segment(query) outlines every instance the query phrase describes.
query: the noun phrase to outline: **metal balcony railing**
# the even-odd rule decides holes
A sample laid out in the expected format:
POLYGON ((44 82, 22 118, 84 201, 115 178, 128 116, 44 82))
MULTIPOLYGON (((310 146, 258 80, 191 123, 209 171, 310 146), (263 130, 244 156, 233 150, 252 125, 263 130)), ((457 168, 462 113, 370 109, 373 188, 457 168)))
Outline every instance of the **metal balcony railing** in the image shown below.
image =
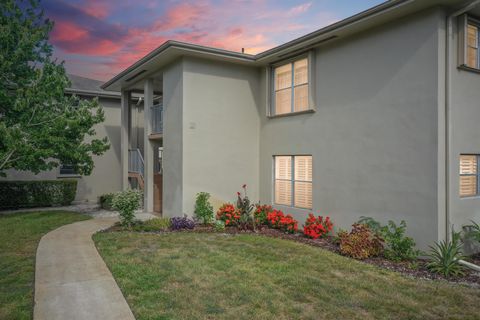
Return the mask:
POLYGON ((163 104, 159 104, 151 107, 151 119, 152 123, 151 124, 152 130, 152 134, 164 133, 163 132, 163 104))

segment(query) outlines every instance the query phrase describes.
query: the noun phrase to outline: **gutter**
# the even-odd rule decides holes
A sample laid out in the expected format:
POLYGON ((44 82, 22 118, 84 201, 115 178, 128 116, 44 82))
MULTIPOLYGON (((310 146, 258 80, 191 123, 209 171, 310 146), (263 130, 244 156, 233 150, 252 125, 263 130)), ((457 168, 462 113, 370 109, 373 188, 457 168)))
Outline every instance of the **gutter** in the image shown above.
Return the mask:
POLYGON ((112 91, 111 92, 105 91, 98 91, 84 90, 80 89, 66 88, 64 93, 73 94, 101 97, 112 98, 116 98, 120 99, 120 93, 112 91))
POLYGON ((168 41, 161 45, 126 69, 102 85, 101 88, 104 89, 111 85, 115 82, 135 69, 148 62, 158 55, 170 48, 176 48, 193 51, 209 53, 215 55, 219 55, 238 59, 242 61, 249 62, 255 62, 255 56, 248 54, 203 46, 186 43, 172 40, 168 40, 168 41))
POLYGON ((446 237, 446 242, 450 241, 450 198, 450 189, 449 185, 450 179, 450 167, 449 169, 450 159, 450 120, 451 92, 452 74, 451 69, 453 65, 452 60, 452 52, 451 39, 453 36, 453 27, 454 19, 470 10, 480 4, 480 0, 476 0, 471 2, 457 11, 447 16, 446 41, 445 82, 445 185, 446 190, 445 205, 445 215, 446 223, 445 227, 446 237))

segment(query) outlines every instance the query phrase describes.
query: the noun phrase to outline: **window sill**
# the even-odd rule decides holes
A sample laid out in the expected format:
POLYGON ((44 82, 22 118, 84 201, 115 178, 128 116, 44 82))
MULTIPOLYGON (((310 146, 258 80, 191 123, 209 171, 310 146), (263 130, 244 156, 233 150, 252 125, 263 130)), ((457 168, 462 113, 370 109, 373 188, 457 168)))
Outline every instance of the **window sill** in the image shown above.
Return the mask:
POLYGON ((471 200, 480 199, 480 195, 476 195, 474 196, 470 196, 460 197, 461 200, 471 200))
POLYGON ((276 115, 270 115, 266 117, 270 119, 276 118, 279 118, 293 116, 305 114, 315 113, 316 112, 315 109, 309 109, 307 110, 301 111, 288 113, 276 115))
POLYGON ((467 65, 461 65, 457 67, 459 68, 458 69, 471 72, 480 74, 480 69, 478 69, 466 66, 467 65))
POLYGON ((310 208, 304 208, 292 206, 285 205, 281 204, 273 203, 272 206, 275 207, 280 207, 292 210, 296 210, 310 212, 314 209, 310 208))

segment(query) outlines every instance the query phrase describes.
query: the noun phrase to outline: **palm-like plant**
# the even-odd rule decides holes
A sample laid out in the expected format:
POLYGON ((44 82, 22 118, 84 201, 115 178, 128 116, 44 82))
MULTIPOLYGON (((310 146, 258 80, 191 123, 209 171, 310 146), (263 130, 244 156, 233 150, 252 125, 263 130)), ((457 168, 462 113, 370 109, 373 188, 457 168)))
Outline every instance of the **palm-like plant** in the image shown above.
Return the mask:
POLYGON ((480 224, 479 224, 472 220, 472 224, 466 227, 470 228, 469 229, 467 233, 467 236, 472 239, 478 242, 480 242, 480 224))
POLYGON ((442 241, 430 247, 430 251, 428 255, 430 261, 426 266, 432 271, 444 275, 445 277, 463 275, 463 266, 459 264, 459 260, 463 259, 464 257, 461 251, 462 244, 460 241, 460 233, 455 233, 452 227, 452 237, 451 241, 442 241))

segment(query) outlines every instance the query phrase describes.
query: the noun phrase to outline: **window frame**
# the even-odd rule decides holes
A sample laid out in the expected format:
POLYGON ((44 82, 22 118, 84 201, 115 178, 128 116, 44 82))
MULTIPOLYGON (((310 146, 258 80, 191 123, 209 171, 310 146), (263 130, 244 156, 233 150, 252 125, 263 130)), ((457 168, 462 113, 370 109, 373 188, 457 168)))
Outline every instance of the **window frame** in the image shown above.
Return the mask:
POLYGON ((73 165, 65 164, 60 164, 58 173, 60 177, 61 176, 66 176, 70 177, 75 176, 79 176, 79 175, 76 171, 73 165), (64 167, 72 167, 71 169, 67 169, 67 170, 71 170, 71 172, 62 172, 62 170, 65 170, 64 167))
POLYGON ((459 29, 460 27, 459 34, 459 68, 466 70, 475 72, 480 73, 480 20, 467 14, 460 17, 459 29), (468 51, 469 47, 468 40, 468 26, 473 24, 477 29, 477 63, 476 67, 468 66, 468 51))
POLYGON ((293 155, 289 154, 278 154, 273 156, 273 197, 272 205, 285 206, 298 209, 307 210, 313 210, 313 168, 314 164, 313 159, 313 154, 297 154, 293 155), (301 207, 295 206, 295 182, 310 183, 312 191, 312 208, 301 207), (306 157, 304 156, 311 157, 312 165, 312 180, 310 181, 300 180, 296 180, 295 175, 295 157, 306 157), (280 204, 276 202, 276 196, 275 198, 276 190, 276 180, 281 181, 286 181, 291 183, 291 200, 290 205, 280 204), (291 179, 276 179, 276 157, 291 157, 291 179))
MULTIPOLYGON (((288 116, 315 112, 314 99, 314 87, 313 83, 314 79, 313 75, 314 71, 314 57, 313 50, 290 58, 282 60, 274 63, 269 66, 268 78, 270 85, 268 86, 269 94, 268 92, 269 99, 267 117, 271 118, 288 116), (289 64, 291 65, 291 86, 289 87, 291 89, 290 112, 278 114, 276 112, 276 85, 275 72, 276 68, 289 64), (295 71, 294 66, 295 62, 299 61, 305 59, 307 60, 307 83, 308 93, 307 98, 308 104, 307 109, 299 111, 295 111, 295 92, 294 94, 295 88, 306 84, 295 85, 294 78, 295 80, 295 71)), ((288 89, 288 88, 284 88, 283 90, 288 89)))
POLYGON ((476 194, 474 195, 461 196, 460 193, 460 189, 458 193, 460 198, 463 199, 476 198, 480 197, 480 154, 460 154, 459 161, 458 160, 459 170, 459 184, 458 182, 459 188, 460 188, 460 178, 463 177, 476 177, 476 194), (472 174, 462 174, 460 170, 461 156, 475 156, 476 158, 477 164, 477 168, 476 173, 472 174))

